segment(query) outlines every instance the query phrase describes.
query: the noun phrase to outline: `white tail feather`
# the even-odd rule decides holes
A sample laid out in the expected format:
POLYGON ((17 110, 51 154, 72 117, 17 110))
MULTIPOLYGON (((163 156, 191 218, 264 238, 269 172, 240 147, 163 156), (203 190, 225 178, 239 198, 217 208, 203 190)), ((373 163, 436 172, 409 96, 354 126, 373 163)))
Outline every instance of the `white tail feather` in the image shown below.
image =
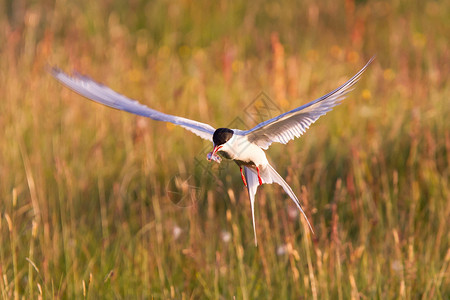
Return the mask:
POLYGON ((252 216, 253 227, 255 242, 255 246, 257 246, 257 241, 256 232, 255 221, 254 208, 255 196, 259 183, 258 177, 256 172, 251 169, 247 167, 244 167, 244 174, 246 178, 247 185, 247 189, 248 191, 251 204, 252 216))
MULTIPOLYGON (((290 187, 269 163, 264 169, 260 169, 260 175, 263 183, 266 184, 276 183, 279 184, 294 202, 304 217, 311 231, 314 232, 310 223, 304 211, 300 205, 300 203, 298 199, 290 187)), ((252 216, 253 227, 255 242, 256 247, 257 243, 254 209, 255 196, 259 183, 258 177, 256 169, 257 168, 244 166, 244 173, 247 183, 247 188, 251 204, 252 216)))
POLYGON ((265 170, 265 172, 269 173, 270 178, 276 183, 280 185, 293 201, 296 205, 304 217, 312 233, 314 233, 314 231, 303 209, 302 208, 298 199, 290 187, 271 165, 267 165, 267 167, 265 170))

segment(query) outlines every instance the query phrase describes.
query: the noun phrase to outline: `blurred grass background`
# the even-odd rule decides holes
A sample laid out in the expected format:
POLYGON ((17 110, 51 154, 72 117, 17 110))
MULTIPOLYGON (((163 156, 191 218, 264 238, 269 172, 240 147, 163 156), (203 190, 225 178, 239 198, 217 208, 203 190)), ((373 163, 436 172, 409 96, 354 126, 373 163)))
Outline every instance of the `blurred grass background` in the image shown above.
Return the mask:
POLYGON ((450 172, 450 105, 449 65, 450 3, 446 1, 264 1, 83 1, 1 1, 0 17, 0 198, 0 287, 2 299, 96 299, 100 298, 207 299, 448 299, 450 294, 449 266, 450 172), (242 110, 263 90, 284 112, 329 92, 357 72, 372 55, 378 55, 348 99, 310 128, 302 138, 285 145, 272 145, 268 156, 299 197, 317 232, 311 236, 290 200, 278 186, 263 186, 257 193, 256 217, 259 246, 254 248, 250 205, 236 166, 222 163, 221 168, 200 163, 209 144, 183 129, 106 108, 86 100, 62 87, 46 71, 47 65, 56 65, 67 71, 77 70, 158 110, 199 120, 217 127, 229 125, 237 115, 245 124, 253 125, 242 110), (185 179, 192 187, 178 184, 185 179))

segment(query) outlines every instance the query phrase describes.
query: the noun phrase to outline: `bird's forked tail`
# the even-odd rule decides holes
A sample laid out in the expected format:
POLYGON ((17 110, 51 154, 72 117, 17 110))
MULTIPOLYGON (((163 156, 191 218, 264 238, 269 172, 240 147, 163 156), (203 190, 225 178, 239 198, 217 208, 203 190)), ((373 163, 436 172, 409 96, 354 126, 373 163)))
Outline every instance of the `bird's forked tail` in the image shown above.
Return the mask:
MULTIPOLYGON (((298 199, 290 187, 280 175, 276 171, 269 163, 264 169, 260 168, 260 174, 263 184, 267 184, 276 183, 280 185, 293 201, 296 205, 304 217, 311 231, 314 232, 310 223, 303 209, 302 208, 298 199)), ((252 216, 253 227, 255 240, 255 245, 257 246, 254 209, 255 196, 259 183, 257 172, 255 167, 244 166, 244 174, 246 178, 247 184, 247 188, 249 196, 251 202, 252 216)))

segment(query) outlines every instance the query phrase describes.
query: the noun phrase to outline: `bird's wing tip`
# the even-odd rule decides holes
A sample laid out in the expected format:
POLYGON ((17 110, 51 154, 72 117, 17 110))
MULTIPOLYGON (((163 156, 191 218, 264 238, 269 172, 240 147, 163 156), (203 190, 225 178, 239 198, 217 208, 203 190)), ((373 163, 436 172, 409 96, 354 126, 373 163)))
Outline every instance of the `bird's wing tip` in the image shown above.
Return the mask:
POLYGON ((54 76, 56 76, 64 71, 61 70, 61 69, 56 66, 51 66, 53 65, 46 64, 46 66, 44 67, 47 72, 54 76))

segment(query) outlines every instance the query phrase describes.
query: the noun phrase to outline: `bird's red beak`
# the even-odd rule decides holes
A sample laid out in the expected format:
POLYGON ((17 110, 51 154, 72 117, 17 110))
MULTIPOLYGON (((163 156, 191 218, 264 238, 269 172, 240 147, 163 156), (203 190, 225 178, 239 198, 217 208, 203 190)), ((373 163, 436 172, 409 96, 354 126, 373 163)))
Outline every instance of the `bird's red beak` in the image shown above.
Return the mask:
POLYGON ((222 145, 217 145, 219 146, 214 146, 212 153, 212 155, 216 155, 216 154, 222 147, 222 145))

